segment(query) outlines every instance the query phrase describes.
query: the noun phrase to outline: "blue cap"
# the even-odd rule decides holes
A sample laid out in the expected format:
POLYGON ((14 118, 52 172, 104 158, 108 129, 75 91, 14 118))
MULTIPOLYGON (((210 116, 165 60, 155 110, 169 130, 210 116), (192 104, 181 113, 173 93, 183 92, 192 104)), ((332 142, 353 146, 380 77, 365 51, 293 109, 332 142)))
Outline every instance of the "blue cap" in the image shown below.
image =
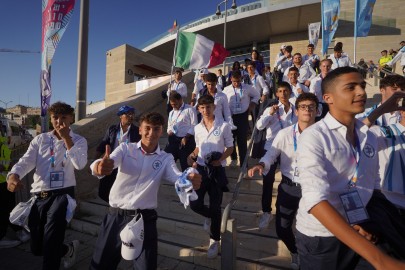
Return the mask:
POLYGON ((134 113, 135 111, 136 110, 132 107, 125 105, 123 106, 121 106, 118 111, 117 114, 119 116, 120 116, 127 113, 131 112, 134 113))

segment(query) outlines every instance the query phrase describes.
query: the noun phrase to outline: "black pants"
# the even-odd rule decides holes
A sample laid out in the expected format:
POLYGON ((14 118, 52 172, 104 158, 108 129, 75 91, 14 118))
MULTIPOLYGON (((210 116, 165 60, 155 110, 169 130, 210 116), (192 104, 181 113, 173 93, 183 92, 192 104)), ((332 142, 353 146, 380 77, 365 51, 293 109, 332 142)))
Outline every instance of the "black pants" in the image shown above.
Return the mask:
POLYGON ((231 155, 231 159, 233 160, 237 160, 237 156, 239 155, 240 166, 242 166, 242 164, 246 155, 247 151, 247 134, 249 127, 248 119, 248 115, 249 109, 245 112, 240 114, 236 114, 232 115, 233 122, 237 129, 232 131, 234 140, 234 150, 231 155), (236 148, 236 144, 238 148, 238 153, 237 155, 236 148))
POLYGON ((211 218, 211 228, 210 226, 211 234, 211 238, 217 241, 221 240, 220 239, 221 213, 221 206, 222 202, 223 192, 220 186, 212 179, 208 178, 207 172, 205 167, 198 165, 197 170, 201 174, 202 178, 200 189, 196 190, 197 196, 198 194, 198 199, 190 202, 190 206, 193 211, 207 218, 211 218), (209 196, 209 206, 204 205, 204 199, 206 192, 209 196))
POLYGON ((28 226, 30 230, 31 238, 31 250, 34 255, 39 256, 43 256, 43 269, 51 269, 49 270, 59 269, 60 265, 61 257, 65 255, 68 249, 66 245, 63 244, 67 222, 66 219, 66 214, 68 202, 66 194, 68 194, 74 199, 74 187, 64 188, 62 193, 52 195, 45 199, 37 198, 31 209, 29 217, 28 226))
MULTIPOLYGON (((120 233, 127 223, 131 221, 134 217, 129 215, 122 214, 110 209, 109 213, 104 218, 101 226, 90 266, 90 269, 94 269, 101 270, 101 269, 110 270, 116 269, 121 259, 121 248, 122 242, 120 237, 120 233)), ((140 269, 155 270, 157 267, 157 228, 156 224, 157 218, 157 214, 155 210, 150 209, 146 210, 141 210, 144 222, 144 235, 143 250, 139 258, 133 262, 136 269, 140 269)))
POLYGON ((0 240, 6 235, 8 226, 12 226, 10 227, 15 231, 21 230, 21 227, 10 223, 9 221, 9 217, 10 213, 15 206, 15 193, 8 191, 6 182, 2 183, 0 183, 0 240))
POLYGON ((272 165, 271 166, 269 172, 265 175, 263 175, 262 197, 262 211, 265 212, 271 212, 272 210, 271 206, 272 204, 272 196, 273 186, 275 179, 275 175, 277 167, 280 163, 280 159, 278 158, 276 162, 272 165))
POLYGON ((168 136, 168 143, 165 148, 164 151, 173 155, 175 161, 180 160, 180 164, 183 171, 188 168, 187 159, 187 158, 195 148, 195 143, 194 138, 193 136, 188 139, 186 145, 182 147, 181 148, 181 143, 182 137, 178 137, 174 135, 170 135, 172 136, 168 136))
POLYGON ((284 243, 287 247, 291 253, 297 253, 296 243, 294 234, 292 228, 299 204, 301 196, 301 186, 292 185, 290 181, 282 181, 287 177, 283 176, 283 180, 282 180, 278 187, 278 192, 276 204, 276 232, 278 236, 284 243))
POLYGON ((361 257, 358 255, 335 237, 309 237, 297 231, 296 234, 297 245, 300 261, 300 270, 322 270, 326 269, 331 270, 346 270, 355 269, 361 257))

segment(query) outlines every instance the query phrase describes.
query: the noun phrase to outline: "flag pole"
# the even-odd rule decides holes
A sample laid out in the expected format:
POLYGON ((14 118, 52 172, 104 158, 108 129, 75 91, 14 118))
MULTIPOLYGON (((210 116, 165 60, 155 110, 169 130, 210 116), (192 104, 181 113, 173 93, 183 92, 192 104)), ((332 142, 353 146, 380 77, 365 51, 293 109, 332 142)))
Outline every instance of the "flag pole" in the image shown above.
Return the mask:
POLYGON ((170 88, 172 83, 173 77, 172 79, 175 63, 176 55, 176 51, 178 42, 178 38, 179 30, 180 27, 177 26, 176 36, 174 49, 173 54, 171 70, 170 83, 170 88))
POLYGON ((354 23, 354 64, 356 64, 357 63, 356 58, 357 42, 357 27, 358 11, 358 0, 355 0, 355 4, 354 23))

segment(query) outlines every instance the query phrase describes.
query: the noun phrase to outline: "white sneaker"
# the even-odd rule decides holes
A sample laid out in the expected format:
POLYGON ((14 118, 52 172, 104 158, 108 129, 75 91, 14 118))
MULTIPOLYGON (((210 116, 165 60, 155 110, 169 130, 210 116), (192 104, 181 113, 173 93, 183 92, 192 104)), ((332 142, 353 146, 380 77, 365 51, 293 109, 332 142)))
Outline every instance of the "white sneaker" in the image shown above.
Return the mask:
POLYGON ((261 230, 267 228, 270 222, 273 218, 273 215, 269 212, 263 212, 263 213, 259 220, 259 229, 261 230))
POLYGON ((21 244, 22 243, 18 240, 12 240, 6 237, 3 237, 1 241, 0 239, 0 249, 3 248, 12 248, 17 246, 21 244))
POLYGON ((64 268, 66 269, 70 268, 76 263, 76 259, 79 245, 80 245, 80 242, 77 240, 73 240, 72 242, 68 244, 69 248, 68 252, 67 253, 63 258, 64 264, 64 268))
POLYGON ((290 265, 292 269, 297 270, 299 269, 300 264, 299 255, 296 253, 291 253, 291 263, 290 265))
POLYGON ((213 259, 214 258, 218 255, 220 244, 220 242, 212 239, 210 239, 210 244, 207 252, 207 256, 209 259, 213 259))
POLYGON ((16 237, 23 243, 24 243, 30 240, 30 233, 24 229, 20 230, 16 232, 16 237))
POLYGON ((210 235, 210 233, 211 219, 209 218, 205 218, 203 226, 204 230, 210 235))

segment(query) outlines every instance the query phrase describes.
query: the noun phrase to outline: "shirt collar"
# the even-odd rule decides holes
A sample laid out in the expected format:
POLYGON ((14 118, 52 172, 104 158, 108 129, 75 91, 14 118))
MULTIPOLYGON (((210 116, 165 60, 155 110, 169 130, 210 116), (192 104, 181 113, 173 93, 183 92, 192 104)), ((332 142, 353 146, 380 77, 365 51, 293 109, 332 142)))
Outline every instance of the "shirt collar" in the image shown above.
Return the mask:
POLYGON ((151 153, 148 153, 142 148, 141 143, 141 139, 136 145, 137 149, 139 149, 143 154, 148 155, 155 155, 153 154, 160 155, 161 153, 160 146, 158 145, 155 151, 151 153))

